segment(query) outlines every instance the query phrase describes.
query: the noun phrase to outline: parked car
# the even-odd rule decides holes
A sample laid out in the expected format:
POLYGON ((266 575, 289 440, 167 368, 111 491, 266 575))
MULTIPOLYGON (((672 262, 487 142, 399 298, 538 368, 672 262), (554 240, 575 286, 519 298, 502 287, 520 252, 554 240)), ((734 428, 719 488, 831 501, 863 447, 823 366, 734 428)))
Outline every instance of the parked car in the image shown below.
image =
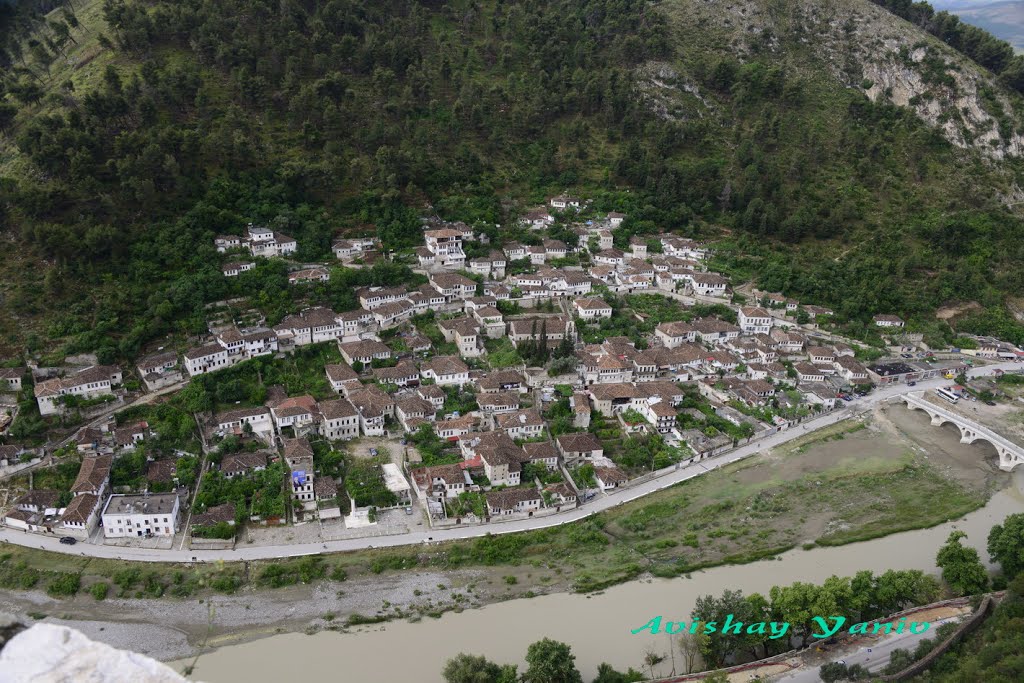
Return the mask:
POLYGON ((911 381, 907 383, 907 386, 916 386, 917 382, 915 381, 911 381))
POLYGON ((77 543, 77 539, 73 537, 61 537, 58 541, 62 544, 69 545, 73 545, 77 543))
POLYGON ((408 515, 412 515, 413 513, 413 509, 411 506, 407 506, 405 509, 405 513, 408 515))

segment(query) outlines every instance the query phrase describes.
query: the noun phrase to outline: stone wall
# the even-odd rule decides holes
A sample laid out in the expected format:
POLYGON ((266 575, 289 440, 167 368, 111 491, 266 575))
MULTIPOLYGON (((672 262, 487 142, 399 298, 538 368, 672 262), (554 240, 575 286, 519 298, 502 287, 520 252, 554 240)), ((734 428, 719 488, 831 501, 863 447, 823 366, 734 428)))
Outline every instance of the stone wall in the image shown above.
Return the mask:
POLYGON ((977 628, 982 624, 995 604, 991 595, 986 595, 983 599, 977 610, 970 618, 963 622, 951 636, 936 647, 924 657, 898 673, 878 678, 882 681, 900 681, 908 679, 926 670, 951 647, 977 628))

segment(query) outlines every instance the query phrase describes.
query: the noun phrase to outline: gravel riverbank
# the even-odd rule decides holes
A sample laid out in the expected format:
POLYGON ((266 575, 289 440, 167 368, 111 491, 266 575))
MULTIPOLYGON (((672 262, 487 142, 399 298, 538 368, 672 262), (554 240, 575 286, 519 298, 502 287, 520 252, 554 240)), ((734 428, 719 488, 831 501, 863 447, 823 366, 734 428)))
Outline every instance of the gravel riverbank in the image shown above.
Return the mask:
POLYGON ((213 594, 184 600, 167 597, 156 599, 109 599, 98 601, 85 593, 68 600, 56 600, 39 591, 0 592, 0 611, 11 611, 29 622, 38 619, 71 626, 93 639, 123 649, 129 649, 166 662, 191 657, 206 648, 218 647, 285 632, 313 632, 326 629, 345 630, 372 628, 374 623, 385 618, 417 620, 447 611, 479 606, 514 596, 494 572, 464 570, 445 572, 401 572, 339 583, 328 582, 277 589, 244 590, 234 595, 213 594))

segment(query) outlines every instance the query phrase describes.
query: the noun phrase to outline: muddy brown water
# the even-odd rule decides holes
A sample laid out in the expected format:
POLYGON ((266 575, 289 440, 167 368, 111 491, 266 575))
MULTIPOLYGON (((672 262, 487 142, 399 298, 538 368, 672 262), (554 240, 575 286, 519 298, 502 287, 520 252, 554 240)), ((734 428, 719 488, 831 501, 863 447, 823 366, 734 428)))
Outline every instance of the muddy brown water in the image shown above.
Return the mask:
MULTIPOLYGON (((647 649, 669 655, 668 636, 629 633, 659 614, 672 621, 687 621, 697 597, 730 589, 766 593, 774 585, 797 581, 820 582, 832 575, 851 575, 859 570, 918 569, 934 573, 936 551, 953 528, 968 532, 968 541, 987 558, 984 546, 989 529, 1008 515, 1024 511, 1024 468, 1020 468, 984 507, 955 522, 840 547, 790 551, 776 559, 739 566, 724 566, 693 574, 690 578, 642 580, 618 586, 596 595, 560 594, 503 602, 415 623, 396 622, 366 627, 349 633, 283 634, 243 644, 227 646, 201 656, 192 677, 210 683, 245 680, 251 683, 276 683, 298 674, 320 678, 340 675, 346 680, 442 681, 441 671, 447 659, 460 652, 484 655, 497 662, 524 665, 523 657, 529 644, 546 636, 570 644, 585 681, 592 679, 600 662, 607 662, 621 670, 631 667, 644 670, 643 657, 647 649)), ((956 460, 973 469, 973 458, 992 456, 979 445, 962 446, 953 432, 932 428, 890 410, 888 416, 904 434, 911 434, 927 452, 948 462, 956 460)), ((654 673, 668 676, 672 661, 666 660, 654 673)), ((880 433, 881 442, 899 446, 880 433)), ((173 666, 181 671, 182 661, 173 666)))

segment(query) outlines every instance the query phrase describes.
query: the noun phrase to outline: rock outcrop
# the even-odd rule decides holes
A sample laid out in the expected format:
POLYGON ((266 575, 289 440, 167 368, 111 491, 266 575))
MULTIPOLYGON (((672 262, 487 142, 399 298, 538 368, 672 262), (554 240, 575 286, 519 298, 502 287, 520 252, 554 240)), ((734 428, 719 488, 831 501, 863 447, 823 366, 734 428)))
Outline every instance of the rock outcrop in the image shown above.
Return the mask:
POLYGON ((96 683, 128 681, 143 683, 188 683, 186 679, 162 663, 140 654, 121 650, 91 640, 79 632, 67 627, 39 622, 27 629, 5 615, 0 615, 0 683, 96 683), (14 630, 18 633, 4 642, 4 636, 14 630))

